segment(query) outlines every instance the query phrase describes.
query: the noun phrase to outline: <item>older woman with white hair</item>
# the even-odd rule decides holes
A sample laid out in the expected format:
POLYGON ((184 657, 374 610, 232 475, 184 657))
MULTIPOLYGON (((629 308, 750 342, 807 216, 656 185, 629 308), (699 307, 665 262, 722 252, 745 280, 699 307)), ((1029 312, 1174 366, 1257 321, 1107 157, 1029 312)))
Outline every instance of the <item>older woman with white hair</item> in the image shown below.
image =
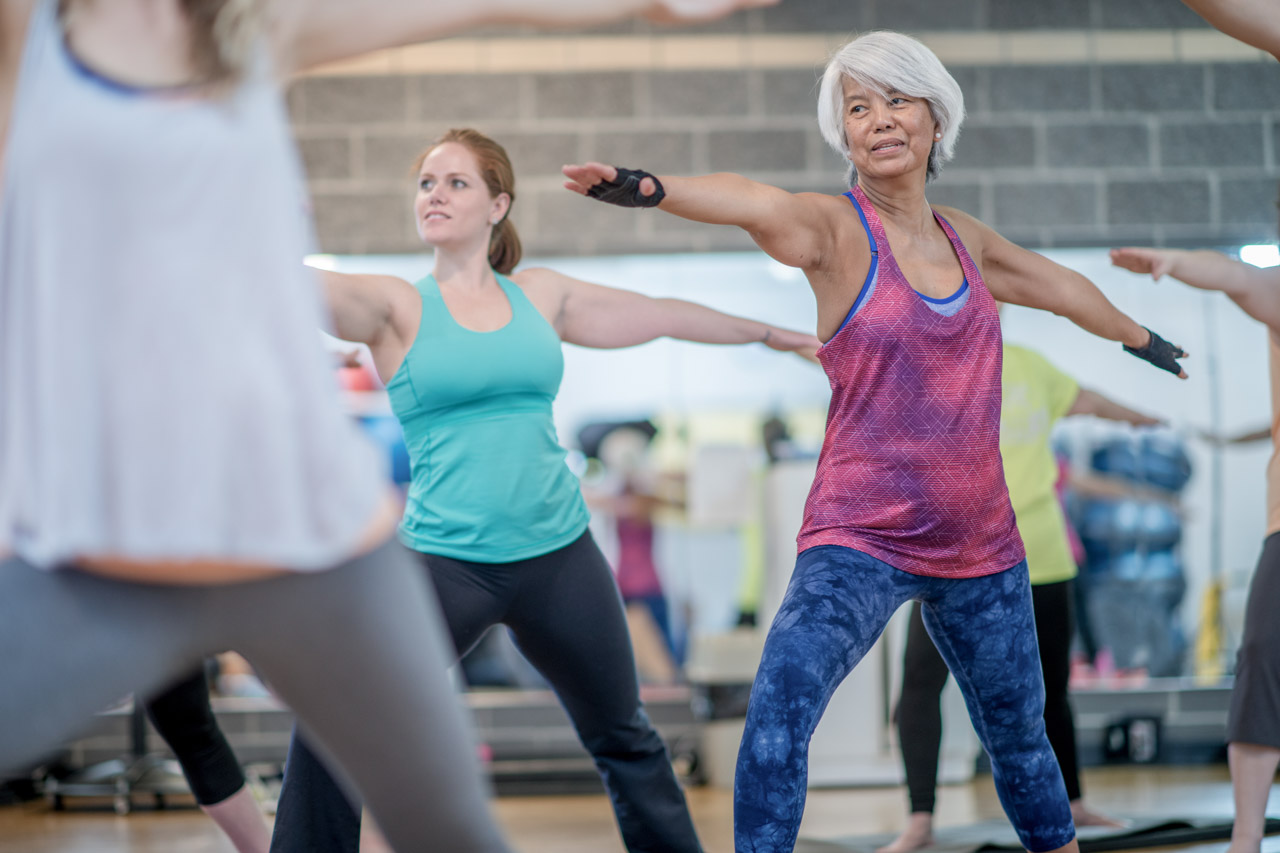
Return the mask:
POLYGON ((827 67, 818 99, 823 137, 851 164, 851 189, 842 195, 794 194, 732 174, 663 178, 595 163, 565 167, 568 189, 623 206, 655 206, 687 219, 742 227, 773 259, 804 270, 818 301, 819 356, 833 389, 825 440, 799 537, 799 557, 785 598, 771 627, 751 697, 735 782, 735 834, 737 851, 787 851, 794 846, 804 807, 808 742, 832 693, 873 644, 896 609, 911 598, 921 603, 927 628, 961 687, 992 766, 1000 801, 1030 851, 1077 850, 1067 792, 1045 733, 1042 677, 1037 655, 1026 560, 1007 493, 999 453, 1001 338, 995 300, 1051 311, 1180 377, 1182 351, 1119 312, 1088 279, 1002 238, 994 230, 959 210, 929 206, 925 183, 952 155, 964 114, 962 91, 934 54, 920 42, 901 34, 872 31, 843 46, 827 67))

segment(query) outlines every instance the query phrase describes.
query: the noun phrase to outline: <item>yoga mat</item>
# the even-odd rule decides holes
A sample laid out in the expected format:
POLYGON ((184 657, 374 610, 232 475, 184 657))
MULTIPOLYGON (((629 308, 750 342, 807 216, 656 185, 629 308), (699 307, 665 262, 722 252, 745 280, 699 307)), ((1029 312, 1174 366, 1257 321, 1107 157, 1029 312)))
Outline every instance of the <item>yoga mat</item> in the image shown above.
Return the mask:
MULTIPOLYGON (((1165 818, 1146 816, 1127 818, 1130 825, 1124 828, 1082 827, 1078 833, 1081 853, 1094 853, 1229 839, 1232 825, 1231 818, 1165 818)), ((972 825, 943 827, 935 830, 935 843, 921 853, 973 853, 1023 850, 1015 832, 1006 820, 992 820, 972 825)), ((888 833, 826 840, 800 839, 795 848, 795 853, 870 853, 896 839, 897 833, 888 833)), ((1280 833, 1280 819, 1269 818, 1266 825, 1266 835, 1280 833)))

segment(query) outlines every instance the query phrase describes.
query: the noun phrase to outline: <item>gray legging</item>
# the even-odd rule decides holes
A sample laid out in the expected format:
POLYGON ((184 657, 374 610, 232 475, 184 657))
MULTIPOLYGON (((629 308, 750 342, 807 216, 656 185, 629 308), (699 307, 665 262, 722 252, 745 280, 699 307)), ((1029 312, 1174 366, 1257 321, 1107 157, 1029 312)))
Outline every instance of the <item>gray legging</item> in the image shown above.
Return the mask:
POLYGON ((94 712, 131 691, 147 696, 189 673, 207 655, 232 648, 244 655, 295 711, 324 756, 345 770, 397 851, 419 850, 428 840, 433 849, 482 853, 508 850, 487 809, 486 796, 476 764, 474 741, 445 674, 451 657, 433 595, 412 558, 398 544, 390 543, 329 571, 284 575, 264 581, 207 587, 129 584, 70 569, 43 571, 12 557, 0 563, 0 773, 34 761, 76 734, 94 712))

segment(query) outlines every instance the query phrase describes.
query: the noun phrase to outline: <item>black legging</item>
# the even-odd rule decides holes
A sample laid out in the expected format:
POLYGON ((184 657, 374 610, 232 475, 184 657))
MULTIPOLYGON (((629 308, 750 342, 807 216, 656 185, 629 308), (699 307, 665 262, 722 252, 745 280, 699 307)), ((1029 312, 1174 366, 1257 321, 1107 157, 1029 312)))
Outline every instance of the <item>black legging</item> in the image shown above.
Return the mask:
POLYGON ((153 725, 175 754, 197 802, 203 806, 218 804, 237 792, 245 785, 245 777, 237 759, 217 724, 210 702, 209 691, 204 670, 199 669, 147 703, 147 712, 153 725))
MULTIPOLYGON (((467 562, 434 555, 419 555, 433 583, 457 652, 466 653, 495 623, 509 626, 522 653, 548 681, 567 711, 584 746, 590 752, 610 794, 619 828, 628 850, 691 853, 701 850, 682 791, 673 773, 665 747, 640 704, 637 675, 621 599, 610 568, 588 532, 569 545, 545 555, 513 563, 495 564, 467 562)), ((361 820, 330 775, 295 731, 279 800, 271 853, 357 853, 361 820)))
MULTIPOLYGON (((940 700, 949 672, 926 630, 918 604, 913 603, 904 658, 902 694, 895 713, 912 812, 934 812, 938 761, 942 730, 940 700)), ((1073 716, 1068 693, 1070 648, 1072 633, 1072 581, 1032 586, 1032 595, 1037 638, 1046 694, 1044 718, 1049 741, 1061 768, 1069 799, 1073 801, 1081 797, 1073 716)))

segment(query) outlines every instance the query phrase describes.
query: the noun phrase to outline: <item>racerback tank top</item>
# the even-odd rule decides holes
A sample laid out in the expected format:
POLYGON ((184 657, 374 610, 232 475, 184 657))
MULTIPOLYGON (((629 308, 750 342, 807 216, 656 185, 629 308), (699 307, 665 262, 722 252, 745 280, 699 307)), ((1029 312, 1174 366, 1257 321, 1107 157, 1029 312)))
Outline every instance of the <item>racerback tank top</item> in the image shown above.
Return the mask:
POLYGON ((999 449, 1001 390, 1001 335, 996 306, 974 262, 947 221, 934 214, 958 256, 971 294, 962 308, 949 317, 927 307, 895 262, 878 215, 859 187, 846 194, 865 226, 873 254, 868 278, 843 325, 817 353, 833 388, 825 437, 798 541, 799 550, 832 543, 863 551, 901 570, 920 575, 960 578, 997 573, 1018 564, 1024 555, 1005 484, 999 449))
POLYGON ((511 306, 511 321, 495 331, 479 332, 467 329, 454 320, 432 275, 415 284, 423 303, 418 335, 387 387, 392 408, 403 426, 413 474, 400 533, 403 543, 420 552, 480 563, 502 563, 535 558, 568 545, 584 533, 590 518, 577 480, 566 464, 566 450, 558 443, 552 408, 563 374, 563 355, 559 335, 513 281, 501 275, 496 276, 511 306))

